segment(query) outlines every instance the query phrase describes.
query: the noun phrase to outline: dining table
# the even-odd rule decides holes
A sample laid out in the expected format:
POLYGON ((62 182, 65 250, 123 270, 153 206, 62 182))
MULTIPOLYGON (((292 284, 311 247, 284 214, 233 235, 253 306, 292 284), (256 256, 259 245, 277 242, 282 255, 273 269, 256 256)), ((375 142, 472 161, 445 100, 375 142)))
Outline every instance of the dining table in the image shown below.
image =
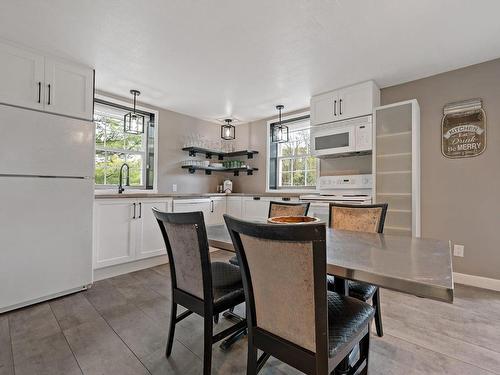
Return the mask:
MULTIPOLYGON (((326 227, 327 274, 335 276, 335 287, 337 292, 346 294, 348 290, 347 284, 349 280, 372 284, 384 288, 421 297, 452 303, 454 294, 452 261, 449 241, 374 233, 370 233, 341 230, 326 227)), ((235 252, 234 247, 227 228, 224 224, 207 225, 207 235, 210 246, 228 251, 235 252)))

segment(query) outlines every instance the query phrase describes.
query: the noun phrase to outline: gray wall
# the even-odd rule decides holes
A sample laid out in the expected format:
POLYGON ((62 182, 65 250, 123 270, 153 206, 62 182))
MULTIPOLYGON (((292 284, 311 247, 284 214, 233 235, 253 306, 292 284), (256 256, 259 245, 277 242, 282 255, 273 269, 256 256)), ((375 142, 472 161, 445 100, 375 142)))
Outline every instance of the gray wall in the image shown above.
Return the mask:
MULTIPOLYGON (((181 161, 189 158, 188 153, 181 151, 187 134, 201 134, 207 138, 214 139, 220 138, 220 126, 216 124, 185 115, 145 104, 139 101, 138 106, 143 105, 149 108, 159 111, 158 136, 158 192, 164 193, 172 192, 172 185, 177 183, 177 192, 182 193, 198 193, 215 192, 218 184, 222 181, 224 176, 216 174, 208 176, 199 171, 191 175, 186 170, 181 168, 181 161)), ((98 94, 129 102, 131 98, 124 98, 102 92, 98 94)))
POLYGON ((388 104, 408 99, 417 98, 421 109, 421 182, 422 236, 446 239, 451 239, 456 243, 465 244, 465 258, 454 257, 454 268, 457 272, 500 279, 500 247, 498 243, 500 224, 500 199, 497 195, 500 191, 500 59, 491 61, 396 86, 383 89, 381 95, 382 104, 388 104), (483 154, 474 158, 460 159, 448 159, 441 156, 440 143, 440 129, 443 107, 446 103, 473 98, 482 98, 487 117, 487 148, 483 154))
MULTIPOLYGON (((416 98, 421 107, 421 164, 422 236, 447 240, 465 245, 465 258, 453 257, 455 272, 500 279, 500 246, 498 245, 500 224, 500 172, 500 59, 491 61, 381 90, 381 102, 385 104, 416 98), (446 103, 478 97, 482 98, 487 118, 487 149, 482 155, 473 158, 455 160, 443 158, 440 149, 440 127, 443 107, 446 103)), ((265 191, 266 142, 266 122, 269 118, 248 124, 248 142, 261 152, 256 164, 261 170, 254 176, 240 177, 236 183, 238 191, 256 193, 265 191)), ((325 175, 359 171, 369 171, 371 167, 370 158, 328 159, 321 162, 321 174, 325 175)))

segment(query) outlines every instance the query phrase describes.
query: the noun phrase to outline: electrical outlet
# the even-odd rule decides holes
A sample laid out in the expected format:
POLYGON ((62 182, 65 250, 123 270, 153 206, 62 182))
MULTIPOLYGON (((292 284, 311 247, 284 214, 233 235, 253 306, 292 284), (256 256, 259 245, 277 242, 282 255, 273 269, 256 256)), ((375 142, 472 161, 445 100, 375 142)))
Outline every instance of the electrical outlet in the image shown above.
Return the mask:
POLYGON ((173 184, 172 186, 172 190, 173 192, 177 192, 177 184, 173 184))
POLYGON ((455 244, 453 250, 453 255, 457 257, 464 257, 464 245, 455 244))

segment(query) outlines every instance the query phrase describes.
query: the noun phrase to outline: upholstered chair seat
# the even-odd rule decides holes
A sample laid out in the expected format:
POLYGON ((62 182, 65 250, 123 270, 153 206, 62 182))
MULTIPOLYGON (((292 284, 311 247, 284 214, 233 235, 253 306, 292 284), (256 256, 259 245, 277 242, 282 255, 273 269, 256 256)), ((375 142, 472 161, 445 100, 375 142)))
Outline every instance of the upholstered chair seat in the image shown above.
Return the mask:
POLYGON ((333 357, 344 349, 364 327, 370 323, 374 315, 375 309, 369 305, 354 298, 340 295, 337 293, 328 291, 327 295, 328 301, 328 335, 329 357, 333 357))
POLYGON ((212 276, 212 283, 214 303, 216 306, 216 310, 220 309, 219 305, 224 304, 231 304, 232 306, 244 302, 244 293, 240 269, 236 266, 222 262, 211 262, 212 276))
MULTIPOLYGON (((371 299, 377 290, 377 287, 373 285, 354 281, 348 281, 349 289, 349 295, 353 297, 366 302, 371 299)), ((334 290, 335 278, 331 275, 327 276, 328 286, 328 290, 332 291, 334 290)))

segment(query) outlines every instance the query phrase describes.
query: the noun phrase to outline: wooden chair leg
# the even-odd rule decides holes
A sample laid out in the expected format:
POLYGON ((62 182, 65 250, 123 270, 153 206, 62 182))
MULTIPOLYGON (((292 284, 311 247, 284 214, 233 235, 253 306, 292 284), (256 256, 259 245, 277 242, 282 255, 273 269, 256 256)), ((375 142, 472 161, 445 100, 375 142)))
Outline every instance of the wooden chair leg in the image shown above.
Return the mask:
POLYGON ((166 357, 170 357, 172 349, 175 330, 176 321, 177 313, 177 304, 173 302, 172 301, 171 310, 170 323, 168 336, 166 350, 166 357))
POLYGON ((211 373, 212 352, 213 336, 213 317, 210 313, 204 316, 204 338, 203 361, 203 375, 210 375, 211 373))
POLYGON ((373 301, 373 306, 375 309, 375 318, 374 316, 375 321, 377 336, 381 337, 383 336, 382 317, 380 303, 380 289, 377 289, 377 290, 373 296, 372 303, 373 301))
POLYGON ((247 365, 247 375, 257 375, 258 371, 258 364, 257 349, 253 344, 253 340, 250 333, 249 332, 248 339, 248 344, 247 365))

